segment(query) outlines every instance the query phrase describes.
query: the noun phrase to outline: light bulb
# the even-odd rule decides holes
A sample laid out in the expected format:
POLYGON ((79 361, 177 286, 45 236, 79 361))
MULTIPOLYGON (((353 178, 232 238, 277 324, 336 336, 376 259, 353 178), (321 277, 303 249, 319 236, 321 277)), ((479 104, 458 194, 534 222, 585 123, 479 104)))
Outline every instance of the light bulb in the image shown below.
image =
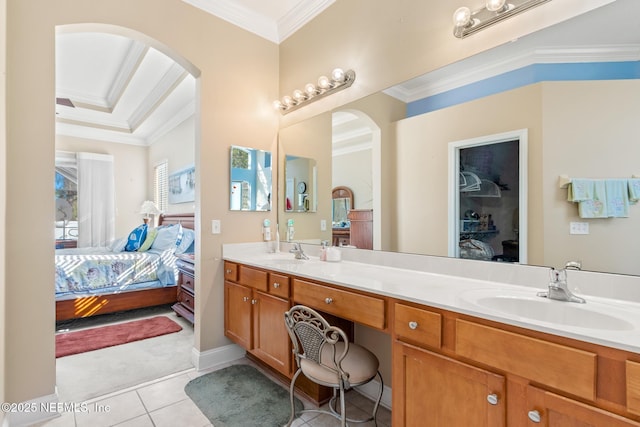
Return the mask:
POLYGON ((286 107, 290 107, 294 105, 294 102, 291 96, 290 96, 287 95, 282 98, 282 102, 286 107))
POLYGON ((346 77, 345 73, 341 68, 337 68, 332 71, 331 77, 332 75, 332 80, 338 83, 341 83, 345 81, 345 77, 346 77))
POLYGON ((301 90, 297 89, 293 91, 293 98, 298 102, 302 101, 307 98, 306 97, 304 93, 301 90))
POLYGON ((330 82, 327 76, 320 76, 318 80, 318 87, 324 90, 330 88, 330 82))
POLYGON ((471 10, 467 7, 464 6, 457 9, 454 13, 453 18, 453 22, 455 27, 464 27, 468 26, 471 21, 471 10))
POLYGON ((313 96, 317 93, 317 90, 314 84, 310 83, 307 83, 305 86, 305 91, 308 97, 312 97, 313 96))
POLYGON ((273 107, 278 110, 282 110, 284 107, 280 100, 276 100, 274 101, 273 102, 273 107))
POLYGON ((506 0, 487 0, 486 3, 486 9, 493 12, 501 11, 503 10, 505 6, 506 0))

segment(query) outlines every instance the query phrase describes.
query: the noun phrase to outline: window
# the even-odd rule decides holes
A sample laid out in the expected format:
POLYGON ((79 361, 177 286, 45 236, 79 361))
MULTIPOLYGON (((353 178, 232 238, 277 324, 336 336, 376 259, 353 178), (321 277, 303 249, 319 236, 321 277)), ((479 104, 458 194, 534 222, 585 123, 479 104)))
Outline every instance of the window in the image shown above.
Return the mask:
POLYGON ((78 178, 77 165, 75 153, 60 152, 56 152, 55 178, 54 185, 56 209, 55 218, 55 238, 65 240, 74 240, 78 238, 78 178))
POLYGON ((157 164, 154 168, 154 201, 159 210, 163 212, 166 212, 168 205, 168 163, 166 160, 157 164))

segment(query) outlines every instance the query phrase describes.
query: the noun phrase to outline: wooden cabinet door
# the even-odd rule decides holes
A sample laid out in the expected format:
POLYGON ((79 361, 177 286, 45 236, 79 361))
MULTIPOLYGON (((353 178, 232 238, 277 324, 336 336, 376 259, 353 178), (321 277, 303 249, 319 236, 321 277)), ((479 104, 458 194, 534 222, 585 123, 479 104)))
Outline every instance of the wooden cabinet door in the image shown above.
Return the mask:
POLYGON ((252 292, 250 288, 230 282, 225 281, 225 312, 224 316, 225 322, 225 335, 239 345, 248 350, 251 348, 251 300, 252 292))
POLYGON ((284 321, 284 314, 289 308, 289 304, 288 300, 283 299, 260 292, 254 291, 252 303, 253 313, 253 344, 251 353, 266 363, 286 376, 291 377, 291 367, 292 361, 291 342, 284 321))
POLYGON ((522 413, 523 425, 529 426, 562 427, 639 427, 640 423, 609 412, 547 391, 533 386, 527 386, 527 413, 522 413))
POLYGON ((394 426, 417 427, 467 426, 482 427, 502 427, 506 426, 505 377, 419 348, 396 341, 393 348, 393 409, 392 414, 394 426))

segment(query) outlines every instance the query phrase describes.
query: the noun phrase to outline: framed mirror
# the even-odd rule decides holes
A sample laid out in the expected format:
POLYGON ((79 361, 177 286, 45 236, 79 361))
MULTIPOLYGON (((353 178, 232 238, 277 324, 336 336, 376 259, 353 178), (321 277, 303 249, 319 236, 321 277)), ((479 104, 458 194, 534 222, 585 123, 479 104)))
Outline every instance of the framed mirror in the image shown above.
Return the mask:
MULTIPOLYGON (((528 217, 527 264, 558 267, 572 259, 581 259, 584 270, 640 276, 640 267, 633 257, 637 252, 637 242, 624 236, 640 222, 638 206, 632 207, 628 218, 581 219, 574 204, 567 202, 567 189, 558 187, 559 176, 625 178, 640 174, 634 162, 640 148, 630 143, 637 132, 633 119, 640 111, 640 98, 628 95, 640 91, 640 75, 637 71, 637 59, 626 57, 623 52, 635 51, 640 40, 640 32, 618 32, 618 28, 635 28, 634 1, 619 0, 588 13, 422 76, 429 88, 439 87, 439 83, 478 76, 478 70, 495 65, 498 74, 523 77, 517 85, 511 80, 485 76, 463 87, 450 87, 446 93, 425 94, 416 90, 415 96, 404 102, 399 113, 390 94, 411 89, 420 79, 360 99, 339 107, 335 111, 362 111, 374 120, 380 129, 380 166, 374 167, 372 176, 381 178, 380 192, 373 191, 373 227, 380 227, 380 245, 373 247, 387 251, 449 256, 448 172, 447 147, 448 143, 519 129, 528 129, 528 208, 519 213, 528 217), (571 235, 571 222, 590 222, 590 235, 571 235), (535 53, 543 46, 547 55, 557 55, 553 63, 540 63, 535 53), (535 70, 545 70, 544 80, 532 79, 535 70), (525 55, 531 60, 528 66, 515 61, 525 55), (593 53, 588 62, 581 60, 586 49, 593 53), (507 59, 515 59, 510 69, 501 68, 507 59)), ((338 163, 322 157, 332 144, 350 135, 362 135, 341 123, 331 123, 329 111, 282 129, 280 142, 285 149, 319 159, 321 170, 336 173, 338 163), (312 135, 314 143, 293 136, 289 128, 296 126, 295 135, 312 135)), ((514 229, 523 229, 512 213, 500 224, 495 253, 504 259, 513 258, 514 248, 505 249, 502 241, 519 241, 518 259, 525 249, 514 229)), ((331 220, 331 189, 337 185, 347 185, 353 189, 358 203, 364 201, 354 183, 321 181, 318 188, 319 216, 331 220)), ((315 222, 297 225, 296 232, 308 239, 328 239, 315 222)), ((360 168, 362 163, 349 162, 348 169, 360 168)), ((465 220, 466 207, 454 219, 465 220)))
POLYGON ((272 157, 271 152, 262 150, 238 146, 231 146, 230 151, 230 211, 270 211, 272 194, 272 157))
POLYGON ((285 187, 284 208, 285 212, 316 212, 317 206, 317 188, 316 184, 317 168, 316 161, 310 158, 286 155, 285 160, 285 187))

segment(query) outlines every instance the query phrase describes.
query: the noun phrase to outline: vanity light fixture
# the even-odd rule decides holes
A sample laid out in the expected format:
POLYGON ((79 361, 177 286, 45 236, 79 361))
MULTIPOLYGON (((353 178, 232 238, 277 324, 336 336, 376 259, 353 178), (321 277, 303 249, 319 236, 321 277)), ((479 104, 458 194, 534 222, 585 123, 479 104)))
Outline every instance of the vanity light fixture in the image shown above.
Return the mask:
POLYGON ((287 113, 308 104, 309 103, 336 92, 347 88, 351 86, 355 79, 355 72, 352 70, 345 71, 340 68, 335 68, 329 77, 324 75, 319 77, 316 84, 311 83, 307 83, 302 91, 298 89, 294 90, 291 96, 287 95, 281 99, 273 102, 274 108, 278 109, 283 114, 287 113))
POLYGON ((463 38, 479 31, 489 26, 551 0, 486 0, 485 7, 476 11, 472 11, 467 7, 461 7, 456 10, 453 15, 454 35, 459 38, 463 38))

